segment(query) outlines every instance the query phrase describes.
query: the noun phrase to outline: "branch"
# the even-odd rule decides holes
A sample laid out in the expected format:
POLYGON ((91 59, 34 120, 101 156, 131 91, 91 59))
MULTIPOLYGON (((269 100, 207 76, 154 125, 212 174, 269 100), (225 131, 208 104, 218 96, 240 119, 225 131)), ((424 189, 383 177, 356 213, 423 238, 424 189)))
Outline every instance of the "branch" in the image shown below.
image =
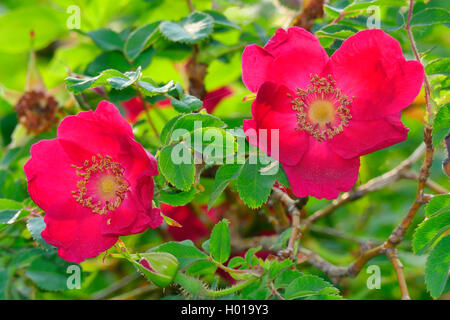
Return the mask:
POLYGON ((273 188, 273 198, 278 200, 287 207, 287 212, 291 215, 292 219, 292 231, 289 240, 288 245, 286 249, 281 251, 280 255, 286 258, 294 254, 294 248, 297 241, 301 237, 300 226, 300 211, 307 202, 308 198, 307 197, 299 199, 298 202, 292 199, 284 192, 277 188, 273 188))
MULTIPOLYGON (((442 186, 430 179, 429 178, 426 182, 426 187, 430 188, 433 191, 438 194, 448 194, 450 190, 448 190, 442 186)), ((401 173, 403 178, 417 181, 419 180, 419 174, 411 170, 405 170, 401 173)))
POLYGON ((398 257, 398 254, 397 249, 390 249, 386 251, 386 256, 388 257, 392 264, 396 272, 402 297, 402 300, 410 300, 410 299, 404 273, 404 268, 398 257))

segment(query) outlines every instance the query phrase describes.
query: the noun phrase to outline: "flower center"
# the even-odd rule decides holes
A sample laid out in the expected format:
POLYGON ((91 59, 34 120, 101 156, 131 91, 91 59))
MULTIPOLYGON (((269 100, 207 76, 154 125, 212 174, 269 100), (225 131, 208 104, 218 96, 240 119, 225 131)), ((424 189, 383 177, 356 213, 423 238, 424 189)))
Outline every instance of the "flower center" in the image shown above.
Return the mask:
MULTIPOLYGON (((297 129, 306 131, 318 141, 321 142, 327 139, 329 140, 343 131, 352 117, 348 108, 353 100, 342 94, 336 87, 336 83, 330 74, 327 78, 322 78, 317 75, 311 75, 311 84, 304 90, 297 87, 295 99, 291 99, 292 107, 297 113, 298 125, 297 129)), ((289 93, 288 96, 292 97, 289 93)))
POLYGON ((120 206, 124 199, 129 188, 129 184, 124 175, 124 170, 118 162, 113 161, 112 157, 99 155, 93 156, 91 160, 86 160, 82 166, 71 165, 76 169, 76 174, 83 179, 77 182, 77 190, 72 191, 73 196, 77 202, 86 207, 91 209, 94 213, 103 214, 113 211, 120 206))

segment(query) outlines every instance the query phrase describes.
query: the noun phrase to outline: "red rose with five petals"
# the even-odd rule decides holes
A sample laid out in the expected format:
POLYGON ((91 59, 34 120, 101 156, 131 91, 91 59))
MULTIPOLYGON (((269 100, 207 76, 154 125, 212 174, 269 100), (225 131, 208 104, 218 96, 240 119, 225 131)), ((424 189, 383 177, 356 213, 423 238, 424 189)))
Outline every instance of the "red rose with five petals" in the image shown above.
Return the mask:
POLYGON ((340 193, 351 189, 358 177, 359 157, 400 142, 406 139, 408 130, 400 121, 400 111, 411 104, 420 91, 424 76, 423 66, 418 61, 405 61, 399 42, 381 30, 374 29, 362 31, 348 38, 330 58, 315 36, 301 28, 293 27, 287 30, 279 29, 263 48, 256 45, 247 46, 242 56, 243 80, 248 89, 258 94, 252 105, 252 119, 244 121, 244 130, 253 129, 257 132, 261 129, 268 129, 267 143, 258 142, 260 148, 270 154, 270 129, 279 129, 279 153, 277 157, 287 174, 293 193, 299 197, 311 196, 330 199, 336 198, 340 193))
POLYGON ((25 165, 29 193, 34 202, 45 211, 44 219, 46 227, 42 233, 44 240, 58 248, 58 254, 67 261, 79 262, 91 257, 95 257, 115 244, 119 236, 141 233, 149 227, 156 228, 164 222, 159 209, 151 207, 154 188, 153 176, 158 174, 156 159, 144 149, 134 138, 131 126, 124 120, 117 109, 109 102, 101 101, 95 111, 82 112, 75 116, 66 117, 59 126, 56 139, 41 141, 31 147, 31 158, 25 165))

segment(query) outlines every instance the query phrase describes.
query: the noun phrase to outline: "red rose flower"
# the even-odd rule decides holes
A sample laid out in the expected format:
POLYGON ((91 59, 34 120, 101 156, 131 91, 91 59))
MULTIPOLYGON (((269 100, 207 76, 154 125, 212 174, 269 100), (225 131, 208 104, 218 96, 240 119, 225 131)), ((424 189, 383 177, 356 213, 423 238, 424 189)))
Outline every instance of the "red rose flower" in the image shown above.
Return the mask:
POLYGON ((163 221, 159 209, 151 207, 154 188, 153 176, 158 174, 156 160, 134 138, 131 127, 121 116, 118 110, 109 102, 101 101, 95 111, 82 112, 75 116, 66 117, 59 126, 56 139, 41 141, 31 147, 31 158, 24 167, 28 182, 28 191, 34 202, 45 211, 44 219, 46 227, 42 233, 44 240, 58 248, 58 254, 67 261, 78 262, 97 255, 114 245, 119 236, 140 233, 150 227, 155 228, 161 225, 163 221))
POLYGON ((203 100, 203 106, 207 111, 208 113, 212 114, 221 101, 232 94, 233 92, 229 87, 225 86, 219 88, 209 92, 207 92, 203 100))
POLYGON ((144 106, 140 97, 133 97, 132 99, 122 102, 122 106, 125 110, 125 117, 129 122, 134 123, 135 123, 138 117, 144 110, 144 106))
MULTIPOLYGON (((263 48, 253 45, 246 47, 242 58, 243 80, 248 89, 258 94, 252 105, 252 119, 244 121, 244 129, 279 129, 279 154, 275 155, 286 171, 293 193, 299 197, 311 196, 330 199, 336 198, 339 194, 352 188, 358 177, 359 157, 405 140, 408 130, 400 121, 400 111, 409 105, 419 93, 424 76, 423 66, 418 61, 405 61, 399 42, 381 30, 366 30, 349 37, 335 53, 329 58, 316 37, 305 30, 294 26, 288 30, 278 29, 276 33, 263 48)), ((268 131, 267 145, 260 143, 259 147, 270 154, 270 131, 268 131)))

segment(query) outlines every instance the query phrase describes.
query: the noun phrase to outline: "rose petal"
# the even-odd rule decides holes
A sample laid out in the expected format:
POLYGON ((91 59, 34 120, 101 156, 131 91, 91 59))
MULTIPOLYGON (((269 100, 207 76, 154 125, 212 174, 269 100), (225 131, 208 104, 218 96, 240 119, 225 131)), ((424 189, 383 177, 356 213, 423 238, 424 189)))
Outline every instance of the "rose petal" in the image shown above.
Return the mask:
POLYGON ((400 120, 400 112, 385 118, 374 120, 361 121, 355 120, 351 120, 348 127, 341 133, 327 142, 332 150, 345 159, 349 159, 368 154, 400 142, 406 140, 409 129, 404 126, 400 120))
POLYGON ((332 199, 337 198, 340 192, 345 192, 351 189, 357 180, 360 161, 359 158, 348 159, 343 159, 333 152, 325 142, 320 143, 311 137, 308 150, 304 155, 299 164, 294 166, 282 165, 285 170, 293 193, 298 197, 312 196, 321 199, 321 198, 332 199))
POLYGON ((354 100, 350 107, 353 118, 359 120, 368 120, 375 119, 398 112, 411 104, 420 91, 424 76, 423 66, 418 61, 406 61, 403 55, 401 47, 398 41, 381 30, 372 29, 359 32, 346 40, 330 59, 327 69, 332 75, 341 91, 350 98, 354 96, 354 100))

